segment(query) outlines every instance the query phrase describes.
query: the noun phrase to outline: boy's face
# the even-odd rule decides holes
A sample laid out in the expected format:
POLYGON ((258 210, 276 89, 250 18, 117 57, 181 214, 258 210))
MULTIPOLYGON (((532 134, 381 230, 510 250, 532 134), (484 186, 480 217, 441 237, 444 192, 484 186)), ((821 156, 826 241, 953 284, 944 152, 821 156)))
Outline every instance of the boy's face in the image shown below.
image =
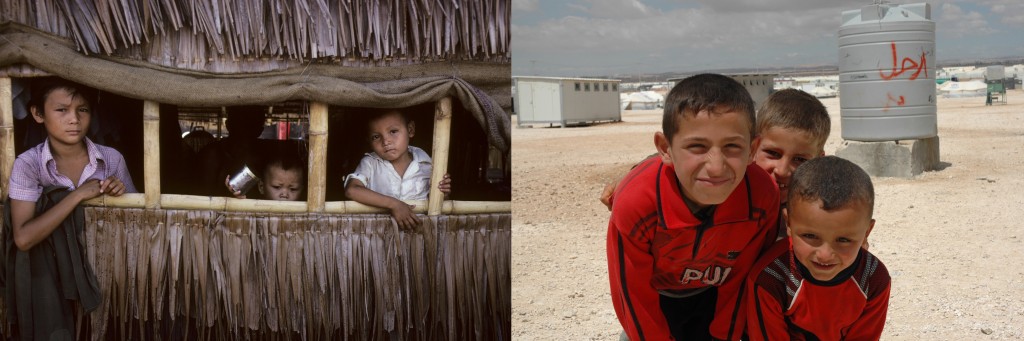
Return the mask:
POLYGON ((267 200, 297 201, 302 191, 302 175, 297 169, 285 170, 279 167, 273 166, 267 168, 266 177, 263 182, 263 192, 267 200))
POLYGON ((91 115, 90 104, 80 95, 73 96, 65 89, 58 88, 53 90, 47 95, 41 113, 38 107, 33 106, 31 109, 33 118, 38 122, 43 124, 52 144, 76 145, 80 143, 88 131, 91 115))
POLYGON ((820 200, 813 202, 795 198, 782 213, 788 224, 787 232, 791 239, 795 258, 806 267, 814 278, 821 281, 831 280, 840 272, 853 264, 863 243, 871 232, 874 222, 863 203, 852 203, 831 212, 822 209, 820 200))
POLYGON ((734 111, 713 114, 704 110, 694 115, 684 115, 680 121, 678 129, 670 142, 662 131, 655 134, 655 143, 664 162, 673 164, 685 196, 701 207, 723 203, 741 181, 751 158, 751 142, 749 130, 751 123, 745 114, 734 111))
POLYGON ((788 193, 788 188, 790 177, 797 167, 806 161, 823 155, 823 151, 815 144, 810 133, 797 129, 777 127, 773 127, 761 133, 754 141, 754 163, 772 176, 779 188, 782 202, 786 201, 788 193))
POLYGON ((370 122, 370 133, 369 138, 372 149, 380 157, 388 161, 394 161, 400 158, 407 156, 408 147, 410 138, 414 136, 414 126, 411 122, 407 124, 398 113, 391 113, 370 122))

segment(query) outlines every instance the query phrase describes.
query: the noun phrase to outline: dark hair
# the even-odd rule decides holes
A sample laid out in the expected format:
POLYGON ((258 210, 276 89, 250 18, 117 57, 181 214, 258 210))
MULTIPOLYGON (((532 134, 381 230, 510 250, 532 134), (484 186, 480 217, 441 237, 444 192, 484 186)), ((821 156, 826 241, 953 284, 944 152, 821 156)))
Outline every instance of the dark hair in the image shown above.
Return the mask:
POLYGON ((269 159, 265 165, 263 173, 261 176, 265 179, 269 173, 270 168, 275 166, 283 170, 288 171, 294 170, 298 172, 304 180, 306 178, 305 163, 300 158, 293 155, 281 152, 278 152, 269 159))
MULTIPOLYGON (((393 115, 397 114, 406 126, 411 122, 405 112, 399 109, 395 108, 389 108, 387 109, 374 109, 370 111, 367 117, 366 126, 368 128, 375 122, 387 116, 393 115)), ((367 135, 369 135, 369 129, 367 129, 367 135)))
POLYGON ((812 159, 800 165, 793 174, 790 183, 790 190, 788 194, 788 201, 793 203, 796 198, 806 202, 814 202, 821 199, 821 208, 827 211, 832 211, 846 206, 852 203, 863 203, 868 209, 869 218, 873 213, 874 193, 870 176, 859 166, 847 160, 834 156, 826 156, 812 159))
POLYGON ((62 89, 68 92, 72 96, 81 98, 91 105, 95 105, 96 94, 96 90, 77 83, 60 78, 53 77, 49 77, 36 80, 31 87, 31 97, 27 104, 30 113, 32 107, 36 107, 40 114, 44 112, 46 98, 55 90, 62 89))
POLYGON ((700 112, 706 110, 712 113, 723 113, 727 110, 736 111, 747 116, 750 124, 749 138, 754 136, 756 124, 753 101, 744 86, 730 77, 717 74, 699 74, 684 79, 674 86, 666 98, 663 117, 663 132, 670 142, 678 130, 681 119, 684 115, 695 115, 700 112))
POLYGON ((817 98, 803 91, 796 89, 784 89, 771 94, 758 112, 756 123, 758 134, 763 134, 769 129, 775 127, 798 130, 809 134, 816 148, 822 149, 830 133, 831 122, 826 108, 817 98))

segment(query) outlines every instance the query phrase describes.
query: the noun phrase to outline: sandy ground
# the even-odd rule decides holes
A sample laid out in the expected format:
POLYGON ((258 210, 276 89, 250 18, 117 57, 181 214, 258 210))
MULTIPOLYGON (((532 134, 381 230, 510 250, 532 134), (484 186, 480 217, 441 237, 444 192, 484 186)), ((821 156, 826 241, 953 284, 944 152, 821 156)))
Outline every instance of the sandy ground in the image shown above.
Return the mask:
MULTIPOLYGON (((1010 90, 1007 105, 984 106, 984 98, 939 99, 938 122, 943 169, 924 173, 912 179, 873 178, 876 190, 875 228, 870 238, 872 250, 888 268, 892 279, 892 292, 883 340, 1024 340, 1024 178, 1024 90, 1010 90)), ((513 337, 517 340, 615 340, 621 330, 610 301, 605 244, 609 212, 597 199, 605 183, 625 173, 637 161, 654 152, 653 133, 661 128, 659 111, 625 111, 622 122, 569 128, 513 128, 513 180, 512 267, 513 337)), ((832 134, 825 151, 832 155, 841 145, 838 98, 823 99, 833 119, 832 134)))

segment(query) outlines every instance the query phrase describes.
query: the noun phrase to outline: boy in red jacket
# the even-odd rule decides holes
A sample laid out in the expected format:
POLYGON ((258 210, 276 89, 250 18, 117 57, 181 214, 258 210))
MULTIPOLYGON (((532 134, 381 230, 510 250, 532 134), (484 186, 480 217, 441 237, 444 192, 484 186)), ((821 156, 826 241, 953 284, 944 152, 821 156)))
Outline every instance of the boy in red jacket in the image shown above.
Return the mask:
POLYGON ((609 224, 607 247, 612 300, 619 320, 630 340, 737 340, 743 332, 745 316, 742 306, 744 279, 758 256, 776 238, 779 201, 778 189, 766 172, 750 162, 755 121, 752 99, 742 85, 725 75, 702 74, 685 79, 675 86, 668 96, 663 117, 663 131, 655 134, 655 143, 661 157, 646 160, 631 171, 618 186, 609 224))
POLYGON ((890 290, 890 278, 885 266, 873 255, 861 247, 874 226, 872 216, 874 196, 870 178, 859 166, 838 157, 827 156, 810 160, 798 167, 790 182, 788 207, 783 210, 783 217, 787 222, 788 239, 775 244, 757 263, 749 275, 747 293, 747 332, 752 340, 878 340, 884 325, 890 290))

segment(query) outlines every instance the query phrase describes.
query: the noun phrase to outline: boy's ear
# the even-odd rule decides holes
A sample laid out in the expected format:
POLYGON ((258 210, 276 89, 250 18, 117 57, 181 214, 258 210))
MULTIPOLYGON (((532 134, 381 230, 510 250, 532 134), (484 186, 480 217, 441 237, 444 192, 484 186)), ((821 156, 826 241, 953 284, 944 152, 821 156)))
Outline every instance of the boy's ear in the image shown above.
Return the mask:
POLYGON ((873 227, 875 224, 875 219, 871 219, 870 224, 865 234, 864 239, 864 240, 868 240, 867 239, 873 229, 873 227))
POLYGON ((407 128, 409 135, 410 139, 412 137, 414 137, 415 131, 415 122, 413 121, 409 121, 407 124, 407 128))
POLYGON ((791 239, 792 237, 792 233, 791 228, 789 222, 788 211, 788 207, 783 207, 785 208, 782 208, 781 212, 783 219, 786 223, 786 233, 791 239))
POLYGON ((672 161, 670 156, 669 151, 671 147, 670 142, 667 137, 663 132, 656 132, 654 138, 654 142, 657 149, 664 163, 671 163, 672 161))
POLYGON ((758 149, 762 139, 763 138, 759 135, 754 137, 755 138, 751 141, 750 150, 750 157, 752 163, 753 159, 756 154, 757 149, 758 149))
POLYGON ((36 106, 30 106, 30 110, 32 118, 38 123, 42 123, 44 122, 43 117, 43 113, 40 112, 38 107, 36 106))

